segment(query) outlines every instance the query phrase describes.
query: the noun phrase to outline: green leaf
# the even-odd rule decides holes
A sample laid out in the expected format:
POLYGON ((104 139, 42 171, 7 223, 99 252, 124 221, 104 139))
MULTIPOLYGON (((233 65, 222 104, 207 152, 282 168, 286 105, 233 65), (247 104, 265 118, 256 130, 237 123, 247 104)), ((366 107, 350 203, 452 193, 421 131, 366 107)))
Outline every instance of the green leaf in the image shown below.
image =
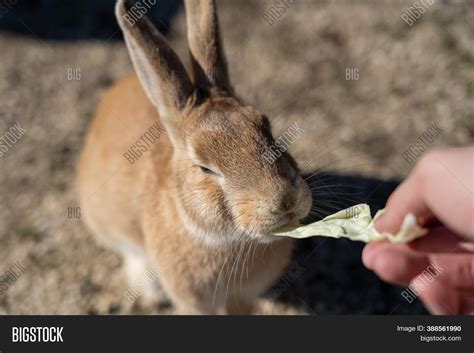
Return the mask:
POLYGON ((359 204, 346 209, 342 210, 321 220, 308 225, 292 224, 288 224, 277 229, 272 232, 275 236, 285 236, 300 239, 315 236, 322 236, 336 238, 344 237, 356 241, 371 242, 388 240, 392 243, 407 243, 426 234, 427 230, 418 225, 414 214, 407 214, 398 233, 393 235, 389 233, 379 233, 374 226, 374 220, 378 218, 384 212, 381 209, 372 220, 370 208, 367 204, 359 204))

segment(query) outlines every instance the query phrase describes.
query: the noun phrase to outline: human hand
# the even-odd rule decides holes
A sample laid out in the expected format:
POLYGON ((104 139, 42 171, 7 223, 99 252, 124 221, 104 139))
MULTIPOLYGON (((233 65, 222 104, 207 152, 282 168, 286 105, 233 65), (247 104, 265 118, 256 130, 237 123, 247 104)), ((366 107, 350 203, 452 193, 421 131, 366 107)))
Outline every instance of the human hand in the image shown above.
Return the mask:
POLYGON ((394 233, 398 231, 403 219, 407 213, 413 213, 421 224, 429 229, 428 235, 408 244, 398 245, 386 243, 371 243, 364 248, 363 259, 365 266, 373 270, 385 281, 409 287, 422 300, 429 311, 434 314, 474 314, 474 147, 453 148, 428 152, 417 164, 411 173, 389 198, 385 213, 375 223, 377 230, 394 233))

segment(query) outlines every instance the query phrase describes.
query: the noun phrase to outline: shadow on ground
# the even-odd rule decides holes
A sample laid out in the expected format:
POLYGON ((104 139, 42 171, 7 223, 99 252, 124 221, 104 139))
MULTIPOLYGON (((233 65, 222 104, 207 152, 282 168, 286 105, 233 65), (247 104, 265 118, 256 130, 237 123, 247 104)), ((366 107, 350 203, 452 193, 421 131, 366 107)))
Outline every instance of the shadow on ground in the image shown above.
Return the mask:
MULTIPOLYGON (((30 35, 48 40, 78 40, 95 39, 116 40, 122 38, 114 13, 115 0, 21 0, 2 1, 3 5, 0 8, 0 30, 14 33, 30 35)), ((176 14, 182 4, 182 0, 159 0, 159 6, 153 6, 147 15, 151 18, 162 33, 168 33, 171 21, 176 14)))

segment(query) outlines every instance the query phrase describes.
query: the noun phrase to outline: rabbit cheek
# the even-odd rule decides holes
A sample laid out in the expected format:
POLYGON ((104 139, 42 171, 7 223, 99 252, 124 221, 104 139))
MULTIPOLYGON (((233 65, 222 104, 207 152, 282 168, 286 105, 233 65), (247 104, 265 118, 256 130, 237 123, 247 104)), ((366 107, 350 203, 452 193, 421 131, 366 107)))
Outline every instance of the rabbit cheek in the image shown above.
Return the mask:
POLYGON ((182 193, 181 202, 187 214, 192 218, 194 223, 200 228, 208 232, 214 232, 223 225, 228 217, 224 204, 224 198, 220 186, 208 176, 198 175, 184 183, 182 193))
POLYGON ((263 199, 254 194, 250 195, 240 195, 239 199, 232 200, 231 204, 232 206, 232 213, 235 221, 240 229, 248 233, 252 236, 258 237, 264 234, 268 233, 269 225, 278 220, 268 212, 267 208, 262 206, 258 200, 263 199))

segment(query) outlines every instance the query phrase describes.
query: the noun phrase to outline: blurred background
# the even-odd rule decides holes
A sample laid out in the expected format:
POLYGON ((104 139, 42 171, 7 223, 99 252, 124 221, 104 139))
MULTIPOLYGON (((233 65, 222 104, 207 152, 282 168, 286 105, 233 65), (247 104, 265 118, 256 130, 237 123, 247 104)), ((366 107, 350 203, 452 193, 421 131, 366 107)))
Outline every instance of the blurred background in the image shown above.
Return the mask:
MULTIPOLYGON (((465 145, 474 142, 474 3, 469 0, 424 0, 423 12, 413 13, 413 0, 285 0, 284 10, 276 8, 276 1, 258 0, 217 0, 225 47, 235 90, 243 99, 268 115, 273 121, 274 135, 278 136, 295 122, 306 132, 289 147, 311 182, 316 210, 311 220, 359 202, 368 202, 374 210, 383 207, 389 194, 414 165, 416 157, 406 152, 435 124, 443 131, 423 145, 423 149, 449 145, 465 145)), ((26 132, 0 156, 0 314, 107 314, 174 313, 165 296, 159 306, 149 307, 139 299, 131 303, 123 297, 128 285, 120 269, 120 258, 99 247, 82 223, 73 190, 75 166, 81 144, 99 99, 115 81, 132 70, 113 12, 114 0, 0 0, 0 138, 18 123, 26 132), (27 269, 13 279, 6 275, 10 267, 19 262, 27 269)), ((361 264, 362 244, 343 240, 314 238, 298 242, 289 271, 258 301, 257 314, 414 314, 426 312, 418 300, 408 304, 400 293, 405 289, 384 284, 361 264)), ((159 0, 149 14, 183 59, 188 63, 183 8, 179 0, 159 0)))

